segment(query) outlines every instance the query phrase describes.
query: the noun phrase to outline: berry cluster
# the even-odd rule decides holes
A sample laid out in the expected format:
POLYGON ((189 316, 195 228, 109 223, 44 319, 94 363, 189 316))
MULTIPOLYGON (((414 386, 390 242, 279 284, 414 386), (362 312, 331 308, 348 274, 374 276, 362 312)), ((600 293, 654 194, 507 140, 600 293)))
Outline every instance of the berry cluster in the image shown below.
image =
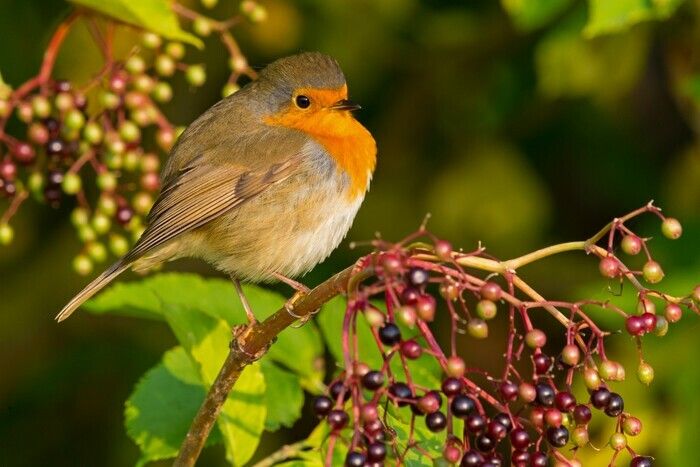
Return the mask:
MULTIPOLYGON (((143 231, 145 218, 160 187, 160 157, 171 149, 183 128, 176 128, 165 116, 159 107, 174 98, 170 81, 178 71, 192 87, 204 85, 206 75, 204 66, 185 62, 186 48, 181 42, 166 42, 163 37, 149 31, 140 31, 140 43, 122 58, 114 58, 113 39, 118 23, 109 22, 101 27, 87 11, 72 14, 58 27, 47 48, 40 73, 14 90, 0 80, 0 197, 9 200, 8 206, 0 217, 0 245, 11 244, 14 234, 10 221, 22 203, 30 197, 54 207, 64 204, 75 205, 70 218, 84 247, 72 263, 79 274, 90 274, 94 262, 106 261, 109 251, 116 256, 122 256, 143 231), (56 55, 65 37, 78 20, 85 22, 103 53, 104 65, 88 83, 78 86, 66 80, 52 79, 51 73, 56 55), (20 128, 12 136, 5 131, 8 123, 20 128)), ((173 2, 172 9, 190 24, 194 32, 203 36, 218 33, 230 55, 231 74, 222 91, 225 96, 236 92, 241 77, 255 78, 255 74, 233 38, 230 29, 244 17, 255 22, 265 20, 265 10, 254 1, 243 1, 240 15, 220 22, 173 2)), ((211 7, 217 2, 203 1, 204 6, 211 7)))
MULTIPOLYGON (((614 383, 625 378, 625 367, 606 357, 604 333, 585 311, 593 306, 610 310, 625 316, 629 330, 631 317, 638 317, 642 324, 631 329, 641 351, 640 337, 645 331, 663 335, 669 323, 679 320, 682 306, 699 312, 700 285, 689 296, 676 298, 644 287, 635 279, 640 274, 650 283, 658 282, 658 273, 628 269, 614 254, 617 232, 623 232, 622 249, 627 253, 632 242, 647 252, 647 265, 652 261, 644 240, 634 235, 623 223, 645 211, 661 215, 659 210, 651 204, 613 222, 590 241, 551 247, 510 261, 499 262, 485 255, 482 248, 472 253, 454 252, 450 244, 423 230, 396 245, 376 240, 377 251, 358 262, 358 270, 371 271, 351 286, 343 328, 344 369, 328 387, 328 393, 314 399, 314 414, 325 419, 332 430, 326 447, 326 463, 330 465, 339 443, 347 450, 345 462, 348 466, 383 465, 384 460, 403 463, 413 454, 441 463, 468 466, 550 466, 581 466, 575 454, 589 444, 589 423, 595 415, 616 419, 616 428, 608 440, 613 462, 625 451, 630 455, 632 467, 651 466, 654 459, 637 454, 627 441, 641 432, 643 423, 626 410, 623 396, 613 390, 614 383), (601 270, 606 277, 629 280, 639 293, 640 313, 631 316, 607 302, 584 301, 575 303, 545 300, 515 273, 517 267, 553 254, 573 249, 584 250, 601 257, 601 270), (501 315, 507 322, 503 372, 497 376, 479 367, 470 367, 457 352, 458 337, 464 333, 474 339, 488 339, 490 322, 501 315), (557 351, 547 345, 548 334, 533 325, 531 310, 547 310, 564 328, 565 345, 557 351), (373 369, 359 357, 357 319, 364 315, 384 364, 373 369), (438 363, 443 376, 436 388, 418 384, 410 362, 431 359, 438 363), (440 343, 430 325, 440 310, 445 310, 451 324, 447 346, 440 343), (654 314, 653 299, 666 301, 666 318, 654 314), (427 446, 425 432, 442 442, 441 452, 427 446), (584 383, 588 393, 577 394, 573 387, 576 377, 584 383), (595 244, 607 234, 610 242, 607 250, 595 244), (431 244, 415 242, 418 236, 427 236, 431 244), (484 279, 473 271, 491 273, 484 279), (608 264, 614 262, 614 274, 608 264)), ((661 229, 668 238, 680 236, 680 223, 666 218, 661 229)), ((649 384, 654 370, 642 361, 638 378, 649 384)))

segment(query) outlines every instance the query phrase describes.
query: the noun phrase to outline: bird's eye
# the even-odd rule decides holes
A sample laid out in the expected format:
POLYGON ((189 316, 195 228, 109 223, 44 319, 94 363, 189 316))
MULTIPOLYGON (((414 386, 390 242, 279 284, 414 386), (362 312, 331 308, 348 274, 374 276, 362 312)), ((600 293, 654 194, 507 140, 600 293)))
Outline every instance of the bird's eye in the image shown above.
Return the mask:
POLYGON ((307 96, 303 95, 299 95, 295 98, 295 102, 298 107, 302 109, 306 109, 307 108, 311 105, 311 101, 310 100, 307 96))

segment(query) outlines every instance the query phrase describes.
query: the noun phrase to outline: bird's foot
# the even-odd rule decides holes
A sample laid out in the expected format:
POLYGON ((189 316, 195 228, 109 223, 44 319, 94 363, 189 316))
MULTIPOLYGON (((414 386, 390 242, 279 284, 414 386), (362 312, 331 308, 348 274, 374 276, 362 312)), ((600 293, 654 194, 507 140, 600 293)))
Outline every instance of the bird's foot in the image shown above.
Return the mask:
POLYGON ((276 340, 276 338, 266 346, 254 354, 247 351, 242 347, 241 343, 245 341, 248 335, 258 323, 257 322, 251 322, 247 324, 235 325, 233 326, 232 331, 233 338, 230 344, 231 350, 238 352, 246 356, 249 361, 252 362, 256 361, 263 357, 268 351, 270 347, 276 340))
POLYGON ((308 292, 297 291, 285 304, 284 307, 289 314, 296 319, 300 320, 299 324, 291 327, 299 328, 308 322, 311 317, 319 312, 320 308, 313 311, 313 312, 302 315, 296 314, 294 310, 295 308, 295 304, 305 296, 306 296, 308 292))

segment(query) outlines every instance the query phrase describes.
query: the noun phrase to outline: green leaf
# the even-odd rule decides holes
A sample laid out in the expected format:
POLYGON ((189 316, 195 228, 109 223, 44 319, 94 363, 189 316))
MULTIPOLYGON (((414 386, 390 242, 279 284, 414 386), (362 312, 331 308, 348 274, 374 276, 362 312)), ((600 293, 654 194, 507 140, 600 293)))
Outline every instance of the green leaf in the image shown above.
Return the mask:
MULTIPOLYGON (((254 454, 264 428, 267 409, 265 402, 265 380, 258 362, 246 367, 222 408, 217 424, 221 431, 226 448, 227 458, 233 465, 244 465, 254 454)), ((179 305, 165 304, 165 316, 179 341, 197 363, 200 374, 207 387, 213 383, 228 353, 231 336, 230 326, 224 321, 179 305)))
POLYGON ((502 6, 510 16, 513 22, 518 29, 525 31, 531 31, 540 28, 548 23, 571 4, 572 0, 501 0, 502 6))
POLYGON ((272 363, 268 360, 261 360, 261 366, 266 384, 265 399, 265 404, 267 408, 267 417, 265 421, 265 429, 269 431, 274 431, 280 428, 281 426, 290 427, 301 417, 301 413, 304 401, 304 395, 297 375, 289 372, 272 363))
POLYGON ((203 44, 200 39, 180 28, 176 15, 170 7, 171 2, 166 0, 69 0, 76 4, 98 12, 123 22, 149 30, 171 40, 177 40, 186 42, 199 48, 203 48, 203 44))
MULTIPOLYGON (((108 313, 153 319, 162 319, 164 305, 175 305, 200 311, 214 318, 223 319, 231 326, 245 322, 245 312, 230 281, 218 279, 204 279, 195 274, 173 273, 162 273, 142 280, 115 284, 83 305, 88 311, 99 314, 108 313)), ((271 348, 266 357, 299 374, 302 378, 302 386, 313 392, 318 391, 324 376, 323 365, 320 360, 323 354, 323 344, 317 328, 310 322, 299 328, 288 328, 279 335, 277 341, 271 348)), ((262 320, 279 310, 286 301, 280 294, 252 285, 243 285, 244 292, 257 317, 262 320)))
MULTIPOLYGON (((332 355, 340 365, 344 366, 344 353, 342 347, 342 326, 345 313, 345 299, 341 297, 336 297, 325 305, 322 311, 318 316, 318 323, 327 345, 332 355)), ((357 322, 359 360, 376 369, 381 367, 383 363, 383 358, 374 338, 370 327, 363 316, 359 316, 357 322)), ((419 385, 429 387, 439 386, 440 380, 441 368, 435 359, 427 355, 423 355, 418 360, 408 360, 407 364, 414 382, 419 385)), ((397 375, 403 375, 404 371, 399 358, 395 355, 391 362, 392 371, 397 375)), ((401 335, 409 335, 407 330, 403 327, 401 335)), ((422 339, 419 337, 418 341, 422 343, 422 339)))
POLYGON ((583 34, 589 38, 604 34, 614 33, 626 30, 633 25, 644 21, 668 19, 685 0, 589 0, 589 18, 583 34))
MULTIPOLYGON (((176 456, 181 443, 195 415, 205 396, 206 391, 194 363, 182 347, 177 347, 165 353, 161 362, 145 374, 136 386, 125 405, 125 425, 128 434, 140 448, 142 455, 141 462, 170 458, 176 456)), ((221 434, 216 428, 207 441, 207 446, 221 442, 221 434)))

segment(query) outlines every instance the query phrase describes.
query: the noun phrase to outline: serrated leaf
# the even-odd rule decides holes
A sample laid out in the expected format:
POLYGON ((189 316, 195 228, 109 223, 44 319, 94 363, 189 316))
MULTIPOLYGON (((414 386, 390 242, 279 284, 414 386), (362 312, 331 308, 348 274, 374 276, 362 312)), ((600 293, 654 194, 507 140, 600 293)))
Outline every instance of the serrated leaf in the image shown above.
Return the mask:
POLYGON ((183 30, 179 25, 177 16, 170 7, 170 0, 69 0, 74 3, 123 22, 149 30, 168 39, 186 42, 199 48, 203 48, 203 43, 199 38, 183 30))
MULTIPOLYGON (((177 347, 165 353, 161 362, 145 374, 136 386, 125 405, 125 424, 127 433, 139 447, 142 453, 141 462, 170 458, 176 456, 181 443, 195 415, 205 396, 206 392, 194 363, 182 347, 177 347)), ((216 428, 207 440, 207 446, 221 442, 221 434, 216 428)))
POLYGON ((501 4, 510 17, 517 28, 524 31, 531 31, 539 28, 545 25, 570 5, 573 0, 501 0, 501 4))
MULTIPOLYGON (((233 465, 243 465, 252 457, 259 443, 261 435, 264 429, 267 410, 265 403, 265 382, 259 362, 246 367, 223 406, 217 422, 226 448, 227 458, 233 465)), ((207 387, 213 383, 228 354, 231 337, 231 328, 225 321, 179 305, 166 304, 164 310, 165 317, 179 341, 198 365, 199 372, 207 387)))
MULTIPOLYGON (((327 346, 334 358, 342 365, 344 361, 344 354, 342 346, 342 328, 345 311, 345 299, 341 297, 336 297, 325 305, 317 320, 327 346)), ((373 335, 370 326, 361 315, 357 320, 357 329, 359 360, 376 369, 382 367, 383 359, 373 335)), ((436 360, 425 355, 416 360, 408 360, 407 364, 414 382, 420 386, 435 387, 440 385, 439 377, 441 370, 436 360)), ((404 371, 399 358, 395 355, 391 362, 392 371, 397 375, 403 375, 404 371)), ((405 327, 401 334, 407 335, 405 327)), ((418 342, 423 342, 419 337, 418 342)))
MULTIPOLYGON (((137 281, 115 284, 85 304, 84 308, 93 313, 99 314, 108 313, 152 319, 162 319, 164 305, 175 305, 200 311, 214 318, 224 319, 230 326, 246 322, 246 314, 230 281, 219 279, 205 279, 195 274, 177 273, 162 273, 137 281)), ((266 356, 302 376, 302 386, 313 392, 317 391, 324 376, 323 365, 318 363, 323 353, 323 344, 317 328, 310 322, 299 328, 289 328, 283 331, 266 356)), ((279 294, 253 285, 243 285, 244 292, 257 317, 262 320, 274 313, 282 307, 286 299, 279 294)))
POLYGON ((290 427, 300 418, 304 400, 304 395, 297 375, 283 369, 267 360, 261 361, 261 367, 266 383, 265 400, 265 404, 267 408, 267 417, 265 421, 265 429, 269 431, 274 431, 280 428, 281 426, 290 427))
POLYGON ((584 35, 590 38, 595 36, 623 31, 635 24, 645 21, 668 19, 685 0, 589 0, 589 18, 584 31, 584 35))

